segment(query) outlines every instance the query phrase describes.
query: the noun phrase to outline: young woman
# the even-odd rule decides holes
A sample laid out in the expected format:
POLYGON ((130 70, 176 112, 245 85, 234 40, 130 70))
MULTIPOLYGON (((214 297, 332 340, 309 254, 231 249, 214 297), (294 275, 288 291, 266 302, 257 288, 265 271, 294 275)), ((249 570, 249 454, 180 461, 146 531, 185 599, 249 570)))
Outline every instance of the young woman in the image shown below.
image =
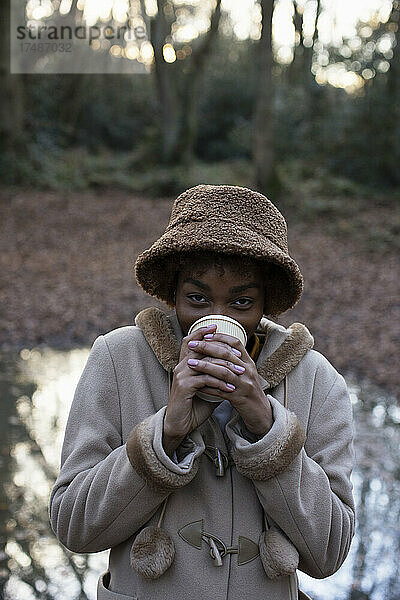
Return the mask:
POLYGON ((166 233, 138 257, 135 267, 137 280, 147 293, 166 302, 173 310, 168 314, 153 306, 137 314, 134 326, 122 327, 96 338, 77 387, 66 429, 59 476, 50 497, 50 518, 54 532, 64 545, 75 552, 97 552, 111 547, 108 571, 98 579, 98 600, 214 599, 283 600, 305 597, 298 589, 296 568, 316 578, 328 577, 340 567, 347 555, 354 531, 354 505, 350 478, 353 462, 351 405, 345 381, 324 356, 312 349, 314 340, 305 326, 295 323, 287 329, 267 318, 292 308, 304 289, 300 270, 288 252, 285 218, 264 195, 242 187, 200 185, 185 191, 176 199, 166 233), (217 332, 215 325, 188 333, 191 324, 205 315, 225 315, 240 323, 248 335, 245 347, 237 338, 217 332), (199 391, 215 397, 216 402, 205 401, 196 395, 199 391))

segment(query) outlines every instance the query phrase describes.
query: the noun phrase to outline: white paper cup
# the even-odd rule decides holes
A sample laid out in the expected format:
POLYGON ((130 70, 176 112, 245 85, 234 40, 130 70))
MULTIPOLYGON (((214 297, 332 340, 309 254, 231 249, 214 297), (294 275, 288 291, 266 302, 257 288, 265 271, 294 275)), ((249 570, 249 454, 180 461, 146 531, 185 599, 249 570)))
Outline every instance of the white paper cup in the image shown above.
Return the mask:
MULTIPOLYGON (((200 328, 213 324, 217 325, 216 333, 223 333, 235 337, 241 341, 244 347, 246 346, 247 340, 247 335, 245 330, 241 324, 228 316, 218 314, 216 315, 207 315, 199 319, 192 324, 188 332, 190 334, 200 328)), ((218 403, 222 401, 222 399, 217 397, 206 394, 199 391, 195 393, 199 398, 211 402, 218 403)))
POLYGON ((245 347, 247 340, 247 335, 245 330, 241 324, 232 318, 224 315, 217 314, 215 315, 207 315, 195 321, 191 326, 188 332, 190 334, 198 329, 212 324, 216 324, 217 328, 216 332, 233 336, 240 340, 245 347))

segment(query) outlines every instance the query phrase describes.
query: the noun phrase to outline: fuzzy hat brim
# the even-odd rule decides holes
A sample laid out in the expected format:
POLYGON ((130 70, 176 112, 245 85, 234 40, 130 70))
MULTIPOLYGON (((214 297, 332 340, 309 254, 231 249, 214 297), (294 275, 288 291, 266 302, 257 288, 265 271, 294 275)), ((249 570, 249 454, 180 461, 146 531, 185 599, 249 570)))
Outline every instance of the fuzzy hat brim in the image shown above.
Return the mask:
POLYGON ((264 232, 258 232, 246 226, 245 220, 239 222, 225 218, 221 219, 209 219, 205 222, 196 220, 177 224, 165 232, 151 247, 140 254, 135 262, 135 275, 138 282, 147 293, 173 306, 173 300, 176 284, 176 276, 177 266, 174 257, 178 253, 209 250, 227 254, 253 258, 276 266, 272 271, 270 285, 266 281, 269 300, 268 304, 270 314, 279 314, 293 307, 300 298, 303 288, 303 278, 296 262, 283 250, 266 236, 264 232))

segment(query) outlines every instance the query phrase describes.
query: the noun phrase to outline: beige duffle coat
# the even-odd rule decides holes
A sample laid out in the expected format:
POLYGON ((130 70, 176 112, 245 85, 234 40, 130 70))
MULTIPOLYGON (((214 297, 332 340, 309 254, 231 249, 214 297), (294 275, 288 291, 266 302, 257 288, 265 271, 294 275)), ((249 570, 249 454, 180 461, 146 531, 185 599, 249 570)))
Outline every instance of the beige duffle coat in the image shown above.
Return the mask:
POLYGON ((166 456, 162 446, 163 419, 169 391, 169 377, 178 361, 182 332, 175 312, 169 315, 152 306, 138 313, 134 325, 116 329, 96 339, 76 389, 65 433, 59 476, 51 492, 49 509, 52 528, 63 545, 77 553, 96 552, 110 548, 109 566, 98 582, 97 600, 211 600, 296 600, 298 593, 297 573, 273 577, 267 575, 258 551, 259 540, 265 527, 275 528, 286 543, 276 548, 276 556, 271 556, 271 572, 285 564, 291 547, 299 555, 298 568, 313 577, 322 578, 333 574, 346 558, 354 532, 354 505, 350 478, 353 462, 351 403, 344 379, 323 355, 312 349, 314 339, 303 325, 296 323, 287 329, 265 318, 261 320, 257 333, 265 341, 256 363, 261 383, 271 402, 274 420, 271 430, 258 441, 252 443, 242 434, 241 421, 235 410, 223 434, 214 415, 189 435, 175 461, 166 456), (175 544, 175 557, 169 569, 159 579, 149 580, 136 573, 130 565, 130 550, 136 535, 146 525, 157 525, 163 501, 168 498, 162 526, 175 544), (284 380, 287 386, 287 408, 284 407, 284 380), (217 546, 218 562, 211 550, 217 546))

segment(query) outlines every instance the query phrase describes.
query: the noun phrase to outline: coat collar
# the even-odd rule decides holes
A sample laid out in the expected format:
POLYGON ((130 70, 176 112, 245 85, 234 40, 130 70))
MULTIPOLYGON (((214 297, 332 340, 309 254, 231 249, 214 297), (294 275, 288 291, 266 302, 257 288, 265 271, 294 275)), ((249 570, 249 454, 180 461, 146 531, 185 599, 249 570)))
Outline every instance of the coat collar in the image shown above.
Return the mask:
MULTIPOLYGON (((293 323, 288 329, 268 319, 263 316, 256 332, 261 336, 265 336, 265 342, 256 363, 257 370, 260 376, 266 380, 271 388, 277 386, 284 378, 300 361, 309 349, 313 348, 314 340, 307 328, 302 323, 293 323)), ((178 362, 183 335, 175 310, 170 316, 157 307, 147 307, 136 315, 135 324, 140 327, 147 341, 161 365, 168 371, 172 371, 178 362)))

